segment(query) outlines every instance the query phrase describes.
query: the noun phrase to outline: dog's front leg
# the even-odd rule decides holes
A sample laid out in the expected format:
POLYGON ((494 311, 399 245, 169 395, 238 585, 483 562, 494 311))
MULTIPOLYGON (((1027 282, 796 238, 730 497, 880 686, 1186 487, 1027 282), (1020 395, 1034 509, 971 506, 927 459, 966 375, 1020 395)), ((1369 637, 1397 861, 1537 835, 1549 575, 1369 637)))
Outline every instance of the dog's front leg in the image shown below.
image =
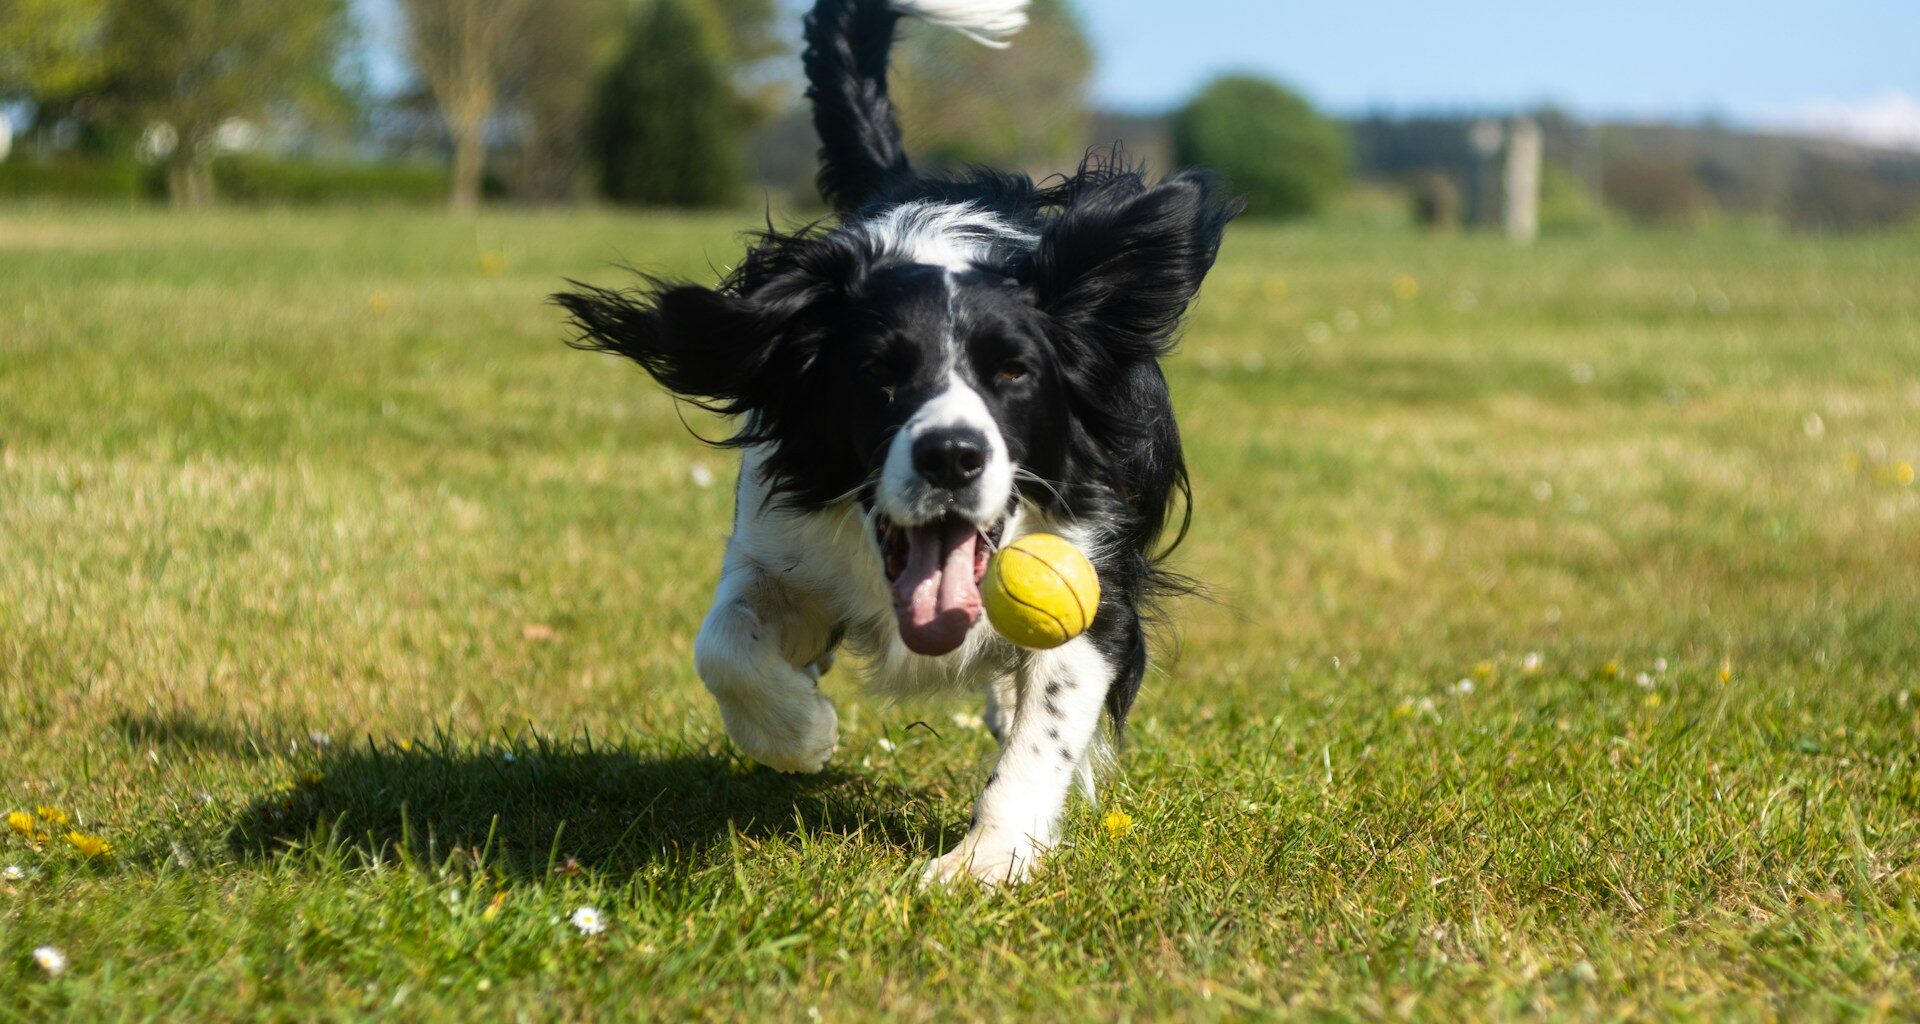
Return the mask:
POLYGON ((1087 635, 1055 649, 1029 654, 1016 680, 1016 702, 998 762, 976 804, 973 824, 959 845, 927 866, 925 881, 942 882, 969 876, 989 885, 1022 880, 1057 840, 1061 815, 1072 783, 1083 767, 1099 727, 1105 696, 1114 676, 1114 667, 1087 635))
POLYGON ((837 717, 833 704, 819 690, 818 677, 830 663, 835 634, 832 621, 803 595, 795 593, 777 577, 751 561, 730 556, 714 600, 695 643, 695 669, 719 705, 728 734, 744 753, 758 762, 786 772, 820 772, 837 745, 837 717))

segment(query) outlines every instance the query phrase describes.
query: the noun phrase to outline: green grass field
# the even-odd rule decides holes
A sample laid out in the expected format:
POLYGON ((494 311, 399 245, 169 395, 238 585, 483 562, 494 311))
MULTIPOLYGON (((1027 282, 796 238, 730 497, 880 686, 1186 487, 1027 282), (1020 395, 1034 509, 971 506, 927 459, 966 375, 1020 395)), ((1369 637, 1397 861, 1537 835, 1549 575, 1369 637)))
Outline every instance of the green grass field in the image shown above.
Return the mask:
POLYGON ((1536 247, 1336 229, 1238 227, 1171 370, 1195 476, 1199 519, 1180 563, 1215 592, 1179 608, 1183 644, 1147 683, 1119 773, 1037 880, 1015 892, 916 891, 920 865, 961 832, 993 746, 966 704, 900 708, 863 700, 844 670, 826 684, 841 705, 843 747, 826 775, 801 779, 754 768, 731 751, 689 663, 730 510, 731 461, 690 440, 673 405, 630 367, 570 350, 546 295, 570 275, 612 282, 619 259, 704 276, 738 256, 732 232, 752 219, 499 213, 468 223, 417 213, 217 214, 0 212, 0 800, 25 832, 0 828, 0 901, 0 1019, 824 1019, 1575 1019, 1882 1020, 1920 1015, 1920 236, 1828 241, 1728 235, 1548 239, 1536 247), (568 920, 583 905, 603 912, 605 932, 584 936, 568 920), (34 963, 47 944, 69 960, 57 977, 34 963))

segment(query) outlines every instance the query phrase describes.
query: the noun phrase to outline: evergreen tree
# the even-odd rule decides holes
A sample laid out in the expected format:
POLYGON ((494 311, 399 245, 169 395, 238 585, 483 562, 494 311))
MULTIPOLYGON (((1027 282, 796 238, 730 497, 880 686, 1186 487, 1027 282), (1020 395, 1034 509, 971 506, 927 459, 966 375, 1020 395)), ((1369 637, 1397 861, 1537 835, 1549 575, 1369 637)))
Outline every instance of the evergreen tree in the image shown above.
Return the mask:
POLYGON ((681 0, 657 0, 633 22, 626 45, 602 84, 594 124, 594 143, 600 163, 602 194, 616 202, 689 207, 725 205, 738 197, 742 176, 741 129, 747 119, 702 19, 681 0))

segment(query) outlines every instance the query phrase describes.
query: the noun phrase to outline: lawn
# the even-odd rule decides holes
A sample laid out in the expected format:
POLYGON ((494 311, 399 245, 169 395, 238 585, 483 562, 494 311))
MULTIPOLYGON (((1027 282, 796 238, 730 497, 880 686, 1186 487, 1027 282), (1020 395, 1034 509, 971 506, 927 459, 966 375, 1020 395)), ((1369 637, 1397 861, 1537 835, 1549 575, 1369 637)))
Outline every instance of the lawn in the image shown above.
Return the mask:
POLYGON ((1037 880, 1013 892, 917 891, 919 867, 961 832, 993 746, 967 703, 899 707, 862 699, 844 669, 825 684, 842 708, 842 747, 827 774, 797 779, 754 767, 732 752, 689 664, 730 508, 731 461, 688 437, 721 425, 675 407, 632 368, 570 349, 547 295, 568 275, 612 282, 619 260, 706 277, 731 262, 747 218, 491 213, 473 222, 401 212, 169 214, 89 209, 0 212, 0 810, 25 813, 1 838, 0 945, 0 1019, 824 1019, 1578 1019, 1880 1020, 1920 1014, 1920 235, 1821 241, 1734 233, 1545 240, 1532 249, 1372 230, 1238 226, 1170 371, 1188 440, 1199 515, 1179 563, 1213 591, 1179 607, 1180 645, 1147 682, 1118 771, 1037 880), (69 962, 52 977, 33 958, 50 944, 69 962), (583 935, 571 915, 597 908, 605 931, 583 935))

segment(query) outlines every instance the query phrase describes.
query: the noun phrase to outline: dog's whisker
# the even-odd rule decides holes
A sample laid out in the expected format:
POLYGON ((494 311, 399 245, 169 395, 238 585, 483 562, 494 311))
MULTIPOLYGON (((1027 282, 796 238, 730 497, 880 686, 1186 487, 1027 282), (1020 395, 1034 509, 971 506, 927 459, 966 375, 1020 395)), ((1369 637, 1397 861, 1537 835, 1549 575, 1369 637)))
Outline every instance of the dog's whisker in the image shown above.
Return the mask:
POLYGON ((1036 474, 1022 466, 1014 466, 1013 475, 1016 480, 1031 482, 1046 489, 1063 506, 1066 502, 1066 497, 1060 486, 1036 474))

